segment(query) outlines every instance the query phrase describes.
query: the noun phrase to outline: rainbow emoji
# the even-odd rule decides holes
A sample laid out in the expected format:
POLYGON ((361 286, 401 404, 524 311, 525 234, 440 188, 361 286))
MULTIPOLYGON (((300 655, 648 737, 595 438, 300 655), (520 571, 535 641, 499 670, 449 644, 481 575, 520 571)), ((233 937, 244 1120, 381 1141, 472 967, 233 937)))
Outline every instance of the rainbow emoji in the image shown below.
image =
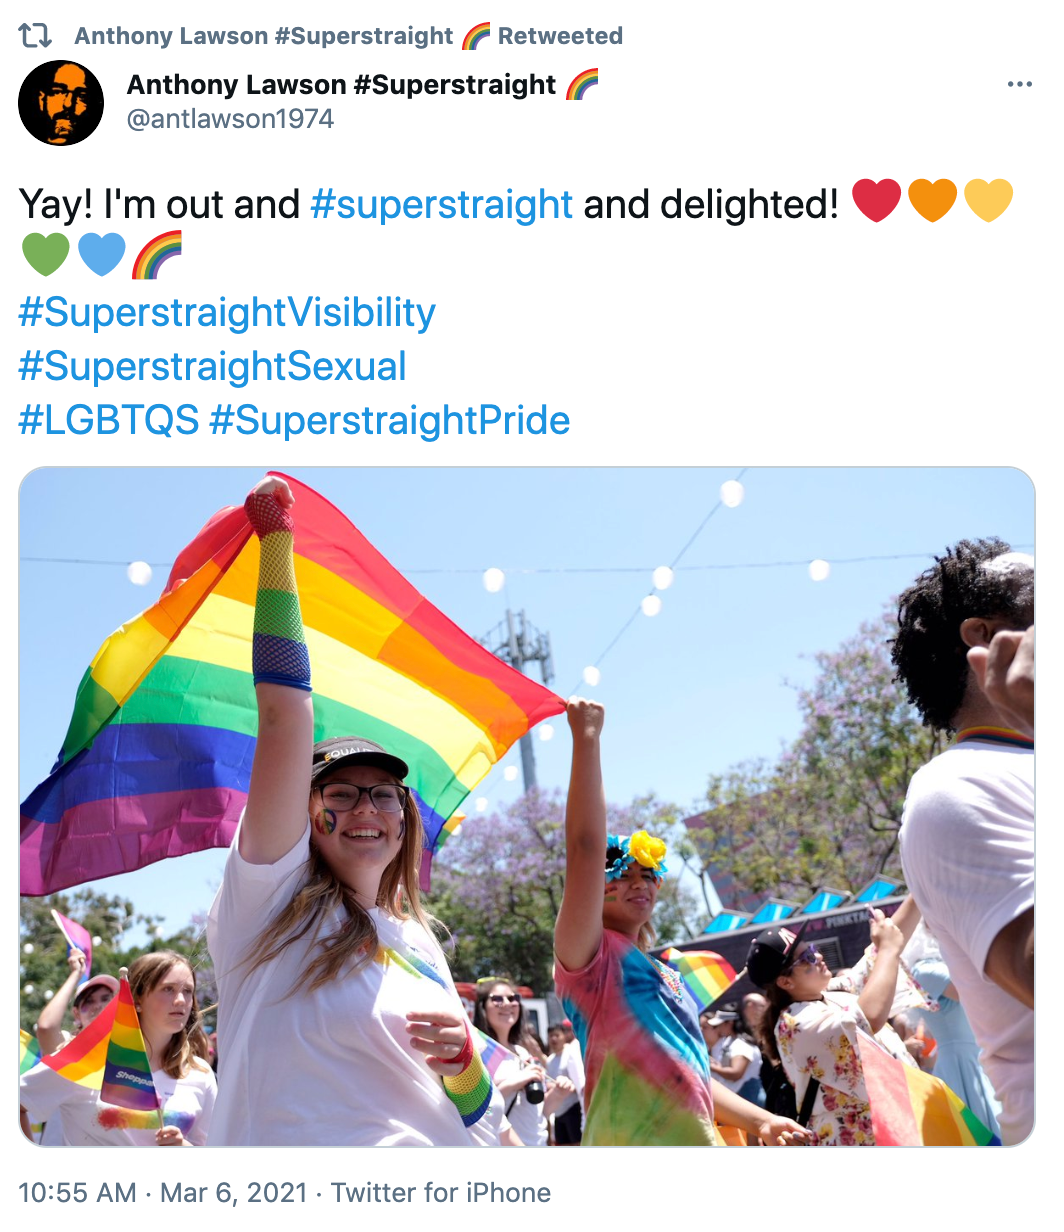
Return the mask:
POLYGON ((580 73, 571 81, 566 94, 566 101, 573 100, 578 101, 582 100, 586 91, 590 86, 599 84, 598 68, 591 68, 580 73))
POLYGON ((481 41, 490 34, 490 22, 482 22, 470 29, 464 39, 462 45, 462 51, 475 51, 481 41))
POLYGON ((182 255, 182 231, 178 229, 161 234, 150 241, 142 249, 135 261, 131 279, 156 279, 163 263, 172 257, 182 255))

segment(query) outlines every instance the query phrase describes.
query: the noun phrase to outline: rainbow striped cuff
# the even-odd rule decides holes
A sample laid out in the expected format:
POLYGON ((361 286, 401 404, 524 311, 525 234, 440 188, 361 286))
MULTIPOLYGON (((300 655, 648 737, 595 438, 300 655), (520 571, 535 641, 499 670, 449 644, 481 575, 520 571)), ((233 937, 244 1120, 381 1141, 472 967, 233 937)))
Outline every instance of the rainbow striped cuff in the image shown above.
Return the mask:
POLYGON ((467 1039, 467 1049, 463 1051, 462 1058, 471 1053, 467 1066, 459 1074, 452 1077, 444 1075, 442 1079, 445 1092, 457 1109, 465 1126, 471 1126, 481 1119, 490 1105, 492 1093, 492 1084, 479 1052, 472 1044, 472 1037, 467 1039))
POLYGON ((255 684, 267 682, 311 691, 311 679, 309 655, 306 647, 293 560, 294 522, 290 514, 282 508, 272 494, 250 494, 245 502, 245 511, 260 542, 260 567, 255 609, 252 648, 252 669, 255 684))

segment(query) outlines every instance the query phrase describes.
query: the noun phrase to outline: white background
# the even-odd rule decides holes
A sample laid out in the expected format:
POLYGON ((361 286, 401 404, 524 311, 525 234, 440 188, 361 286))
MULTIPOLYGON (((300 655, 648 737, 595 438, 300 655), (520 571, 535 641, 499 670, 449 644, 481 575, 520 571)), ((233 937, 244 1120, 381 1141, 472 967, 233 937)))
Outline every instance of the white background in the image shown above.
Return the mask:
MULTIPOLYGON (((643 4, 186 4, 175 10, 98 2, 10 10, 3 42, 9 100, 5 260, 3 465, 12 519, 18 480, 36 465, 536 464, 1007 464, 1026 470, 1036 486, 1041 529, 1060 525, 1056 420, 1061 403, 1049 356, 1059 337, 1059 166, 1055 70, 1045 52, 1060 36, 1049 4, 643 4), (189 438, 20 436, 15 422, 25 401, 256 402, 265 409, 434 408, 484 402, 565 410, 573 425, 567 438, 335 439, 189 438), (36 292, 116 301, 397 294, 438 305, 430 331, 419 339, 401 331, 116 331, 97 336, 17 328, 16 304, 36 292), (389 354, 399 337, 406 346, 409 378, 404 386, 118 385, 92 389, 17 380, 16 360, 30 344, 111 356, 302 348, 324 356, 389 354), (127 110, 270 109, 275 101, 243 94, 245 76, 351 76, 360 71, 412 76, 554 74, 556 98, 334 98, 334 128, 302 133, 129 132, 127 110), (428 26, 451 26, 455 46, 424 51, 377 48, 74 48, 75 28, 225 28, 428 26), (155 224, 104 220, 98 203, 107 184, 143 195, 224 193, 285 194, 299 186, 303 216, 298 222, 185 222, 183 255, 166 263, 158 283, 129 281, 130 262, 145 241, 177 225, 158 211, 155 224), (353 194, 572 192, 572 223, 311 221, 309 199, 319 186, 353 194), (63 151, 36 144, 14 121, 16 85, 38 60, 69 56, 87 64, 104 84, 106 117, 92 140, 63 151), (665 193, 708 189, 808 195, 836 187, 839 217, 822 221, 661 220, 655 207, 665 193), (482 21, 519 28, 625 28, 621 47, 458 49, 465 30, 482 21), (129 77, 240 77, 233 101, 126 97, 129 77), (17 189, 69 195, 94 189, 91 223, 30 222, 17 189), (589 193, 630 195, 650 188, 650 220, 588 223, 579 207, 589 193), (86 231, 119 231, 128 242, 124 263, 104 280, 82 266, 75 242, 86 231), (22 236, 63 229, 73 244, 66 265, 45 281, 21 260, 22 236), (860 178, 896 178, 904 193, 893 215, 874 225, 853 206, 849 188, 860 178), (917 215, 904 195, 912 179, 946 177, 958 186, 957 204, 933 226, 917 215), (988 225, 962 199, 970 178, 1012 182, 1013 204, 988 225), (48 20, 48 53, 20 49, 16 21, 48 20), (601 78, 578 105, 563 101, 571 77, 594 64, 601 78)), ((1046 1091, 1034 1140, 1019 1149, 981 1153, 695 1156, 690 1152, 445 1156, 315 1151, 44 1155, 18 1140, 12 1109, 7 1193, 15 1205, 19 1181, 134 1179, 154 1196, 125 1219, 226 1218, 221 1212, 159 1209, 158 1181, 233 1182, 242 1199, 228 1221, 282 1227, 337 1211, 346 1224, 361 1215, 334 1203, 329 1180, 460 1183, 473 1179, 552 1186, 550 1207, 481 1208, 512 1225, 751 1217, 834 1211, 835 1218, 1022 1217, 1041 1225, 1028 1201, 1052 1144, 1055 1093, 1046 1091), (243 1181, 298 1179, 323 1196, 304 1207, 246 1207, 243 1181)), ((52 1203, 11 1212, 39 1224, 115 1219, 110 1207, 65 1209, 52 1203)), ((1060 676, 1055 644, 1042 637, 1042 745, 1060 735, 1047 699, 1060 676)), ((1040 536, 1041 608, 1053 614, 1058 596, 1058 548, 1052 530, 1040 536)), ((466 1206, 426 1208, 420 1194, 415 1210, 382 1212, 458 1228, 481 1216, 466 1206)), ((1046 979, 1039 986, 1040 1021, 1053 1022, 1056 991, 1046 979)), ((1057 836, 1047 828, 1039 865, 1053 869, 1057 836)), ((1057 1043, 1047 1028, 1040 1060, 1046 1073, 1057 1043)), ((14 841, 6 865, 14 894, 14 841)))

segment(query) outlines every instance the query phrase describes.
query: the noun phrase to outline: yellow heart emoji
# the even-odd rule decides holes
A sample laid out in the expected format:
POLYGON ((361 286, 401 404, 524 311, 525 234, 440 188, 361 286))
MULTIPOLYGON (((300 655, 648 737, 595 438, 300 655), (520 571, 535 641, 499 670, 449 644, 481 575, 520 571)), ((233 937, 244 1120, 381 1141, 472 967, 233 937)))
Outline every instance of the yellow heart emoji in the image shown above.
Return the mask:
POLYGON ((1013 195, 1012 185, 1005 179, 996 179, 989 183, 981 179, 974 179, 965 186, 964 195, 966 201, 975 214, 986 222, 991 222, 1000 216, 1011 202, 1013 195))
POLYGON ((955 184, 947 179, 936 180, 933 184, 925 179, 915 180, 909 187, 908 194, 911 203, 918 213, 929 222, 936 222, 948 212, 956 200, 957 192, 955 184))

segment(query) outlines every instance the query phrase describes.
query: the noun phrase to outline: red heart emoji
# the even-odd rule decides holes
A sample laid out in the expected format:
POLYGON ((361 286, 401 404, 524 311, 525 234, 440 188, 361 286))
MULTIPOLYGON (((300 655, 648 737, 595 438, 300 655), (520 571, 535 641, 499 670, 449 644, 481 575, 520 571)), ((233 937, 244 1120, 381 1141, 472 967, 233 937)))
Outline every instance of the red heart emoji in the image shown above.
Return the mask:
POLYGON ((852 195, 855 203, 864 215, 874 222, 878 222, 887 217, 896 207, 901 197, 901 186, 893 179, 886 179, 876 182, 869 179, 862 179, 855 183, 852 189, 852 195))

